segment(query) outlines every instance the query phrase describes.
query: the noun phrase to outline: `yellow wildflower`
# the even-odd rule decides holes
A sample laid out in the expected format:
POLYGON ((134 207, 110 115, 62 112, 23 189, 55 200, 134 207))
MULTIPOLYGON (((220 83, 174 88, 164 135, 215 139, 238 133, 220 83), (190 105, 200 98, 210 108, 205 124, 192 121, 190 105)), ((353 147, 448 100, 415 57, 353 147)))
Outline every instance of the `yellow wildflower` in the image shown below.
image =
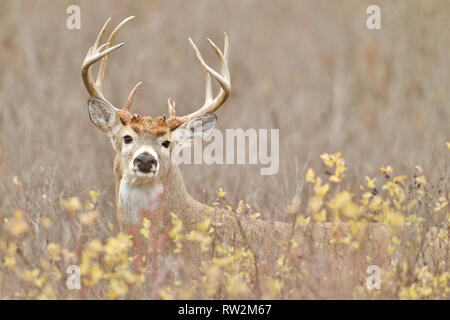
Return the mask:
POLYGON ((59 244, 51 243, 50 242, 47 246, 47 255, 51 260, 58 261, 60 260, 61 248, 59 244))
POLYGON ((89 194, 93 203, 97 203, 96 202, 100 194, 100 192, 95 190, 91 190, 90 192, 89 190, 89 194))
POLYGON ((416 177, 415 179, 416 181, 424 186, 426 186, 426 182, 427 184, 425 177, 423 176, 419 176, 421 177, 416 177))
POLYGON ((92 211, 90 212, 82 213, 79 218, 82 224, 90 226, 94 224, 99 215, 99 212, 97 211, 92 211))
POLYGON ((14 256, 6 256, 4 259, 3 263, 3 267, 6 268, 10 268, 8 269, 15 270, 16 260, 14 256))
POLYGON ((17 176, 14 176, 12 180, 14 185, 19 186, 21 184, 17 176))
POLYGON ((327 213, 325 209, 323 209, 318 213, 313 213, 313 217, 317 223, 322 223, 326 222, 327 218, 327 213))
POLYGON ((23 212, 19 210, 14 211, 14 216, 12 220, 7 221, 6 226, 10 234, 14 236, 19 236, 25 233, 29 230, 29 225, 23 215, 23 212))
POLYGON ((315 179, 315 175, 314 171, 310 168, 309 168, 306 174, 306 181, 309 182, 314 183, 315 179))
POLYGON ((218 192, 217 190, 217 194, 219 198, 219 199, 224 198, 226 194, 226 192, 221 189, 223 188, 219 188, 218 192))
POLYGON ((375 189, 375 184, 376 178, 374 178, 372 179, 367 176, 364 178, 366 178, 368 187, 373 189, 374 187, 375 189))
POLYGON ((392 167, 390 166, 386 166, 388 167, 382 167, 381 166, 380 171, 386 175, 388 175, 392 173, 393 171, 392 167))

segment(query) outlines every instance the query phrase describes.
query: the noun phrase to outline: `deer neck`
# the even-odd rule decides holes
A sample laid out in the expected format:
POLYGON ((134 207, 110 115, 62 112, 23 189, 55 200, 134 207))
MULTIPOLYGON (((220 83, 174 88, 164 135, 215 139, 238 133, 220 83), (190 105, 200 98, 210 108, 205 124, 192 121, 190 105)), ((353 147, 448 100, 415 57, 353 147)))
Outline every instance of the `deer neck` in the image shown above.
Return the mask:
POLYGON ((143 216, 154 216, 155 213, 163 216, 166 222, 170 222, 170 213, 174 213, 184 220, 188 217, 192 218, 194 212, 198 211, 203 205, 192 199, 187 192, 179 168, 173 163, 167 175, 164 179, 156 178, 149 184, 137 186, 132 184, 124 178, 118 178, 116 182, 116 191, 118 218, 121 228, 127 228, 141 225, 143 216))

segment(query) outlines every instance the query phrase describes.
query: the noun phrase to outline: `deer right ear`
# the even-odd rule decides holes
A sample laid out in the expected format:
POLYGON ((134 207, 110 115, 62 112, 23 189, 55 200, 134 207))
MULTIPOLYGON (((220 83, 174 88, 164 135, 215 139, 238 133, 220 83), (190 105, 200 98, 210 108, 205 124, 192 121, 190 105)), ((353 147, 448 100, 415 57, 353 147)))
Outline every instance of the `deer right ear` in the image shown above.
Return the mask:
POLYGON ((112 137, 117 134, 120 129, 123 125, 113 106, 101 99, 97 98, 90 98, 88 101, 89 116, 91 120, 96 126, 98 128, 109 136, 112 137))

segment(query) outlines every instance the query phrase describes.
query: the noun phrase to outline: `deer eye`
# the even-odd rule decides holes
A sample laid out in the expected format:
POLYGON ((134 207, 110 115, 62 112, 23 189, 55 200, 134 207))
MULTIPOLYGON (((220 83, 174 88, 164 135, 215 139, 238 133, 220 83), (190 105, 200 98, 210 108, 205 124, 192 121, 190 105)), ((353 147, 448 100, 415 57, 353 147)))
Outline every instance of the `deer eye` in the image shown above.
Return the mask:
POLYGON ((133 138, 131 136, 127 135, 123 137, 124 143, 126 144, 130 144, 133 140, 133 138))
POLYGON ((162 146, 166 148, 168 148, 170 144, 170 141, 166 140, 167 141, 162 142, 162 146))

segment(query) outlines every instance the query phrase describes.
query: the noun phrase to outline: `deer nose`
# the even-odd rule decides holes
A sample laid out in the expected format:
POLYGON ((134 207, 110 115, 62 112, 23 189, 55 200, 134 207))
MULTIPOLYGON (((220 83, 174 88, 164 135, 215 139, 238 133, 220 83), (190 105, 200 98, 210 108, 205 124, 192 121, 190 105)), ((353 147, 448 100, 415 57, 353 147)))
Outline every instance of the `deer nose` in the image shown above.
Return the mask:
POLYGON ((133 160, 133 163, 135 167, 137 167, 140 172, 144 173, 148 173, 153 169, 151 168, 156 168, 157 164, 157 160, 151 155, 148 153, 145 153, 141 154, 133 160))

